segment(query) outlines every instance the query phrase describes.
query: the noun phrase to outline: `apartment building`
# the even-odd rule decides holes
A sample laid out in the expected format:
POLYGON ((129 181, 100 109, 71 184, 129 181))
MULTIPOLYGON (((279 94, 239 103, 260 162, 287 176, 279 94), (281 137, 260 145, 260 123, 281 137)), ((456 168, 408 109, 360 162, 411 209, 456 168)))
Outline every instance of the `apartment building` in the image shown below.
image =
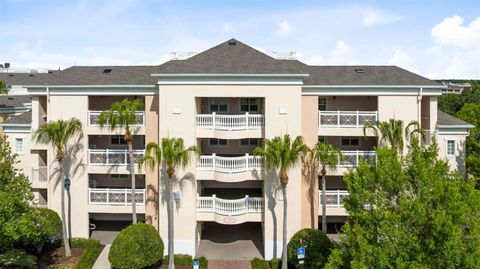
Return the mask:
MULTIPOLYGON (((253 149, 267 139, 286 134, 303 136, 305 143, 310 146, 321 140, 340 148, 346 158, 327 178, 327 223, 330 234, 340 228, 347 215, 341 199, 348 194, 341 176, 364 158, 375 158, 374 148, 378 142, 372 133, 363 134, 363 124, 395 118, 408 122, 416 120, 438 141, 440 152, 454 170, 464 171, 464 143, 471 125, 437 110, 437 96, 441 95, 444 85, 395 66, 310 66, 296 60, 275 59, 235 39, 231 39, 185 60, 173 60, 157 66, 75 66, 37 78, 25 87, 32 99, 31 124, 21 132, 9 131, 9 140, 25 135, 25 142, 19 168, 31 176, 35 194, 42 203, 55 210, 60 210, 58 175, 52 148, 28 141, 29 131, 37 129, 49 121, 76 117, 83 122, 83 136, 74 140, 67 150, 73 158, 66 160, 71 181, 70 204, 72 215, 70 223, 72 237, 87 237, 96 232, 128 224, 131 218, 129 169, 135 169, 137 186, 136 202, 139 218, 157 227, 163 239, 167 239, 167 214, 164 191, 166 176, 163 170, 140 169, 128 166, 126 146, 119 131, 98 127, 97 116, 114 102, 127 98, 143 100, 146 109, 138 112, 138 122, 134 135, 134 159, 143 155, 146 143, 168 137, 182 137, 187 145, 198 145, 202 154, 176 173, 177 179, 174 189, 176 202, 175 219, 175 251, 179 253, 213 255, 202 252, 206 243, 223 251, 228 245, 217 245, 232 237, 256 242, 253 253, 270 259, 281 255, 283 199, 275 171, 264 170, 261 158, 253 156, 253 149)), ((319 181, 308 182, 302 175, 302 163, 289 171, 290 182, 287 191, 289 199, 288 236, 305 227, 319 227, 319 181)))

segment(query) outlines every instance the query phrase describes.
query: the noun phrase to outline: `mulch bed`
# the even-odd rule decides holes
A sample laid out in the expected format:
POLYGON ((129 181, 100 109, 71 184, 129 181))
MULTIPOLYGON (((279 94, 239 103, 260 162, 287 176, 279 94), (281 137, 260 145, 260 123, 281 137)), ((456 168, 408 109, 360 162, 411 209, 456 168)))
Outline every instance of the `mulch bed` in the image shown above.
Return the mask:
POLYGON ((65 268, 66 265, 71 264, 76 264, 80 256, 83 254, 84 250, 83 248, 71 248, 72 256, 70 257, 65 257, 65 252, 63 247, 54 249, 48 250, 43 253, 39 255, 37 265, 38 263, 37 269, 42 269, 50 267, 55 268, 57 264, 59 268, 65 268))

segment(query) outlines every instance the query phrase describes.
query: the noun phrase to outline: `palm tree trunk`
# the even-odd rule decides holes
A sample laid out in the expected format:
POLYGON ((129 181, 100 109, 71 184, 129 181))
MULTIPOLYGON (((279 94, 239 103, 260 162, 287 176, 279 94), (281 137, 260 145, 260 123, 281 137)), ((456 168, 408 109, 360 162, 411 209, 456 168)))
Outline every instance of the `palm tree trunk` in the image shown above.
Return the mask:
POLYGON ((131 180, 131 193, 132 199, 131 197, 132 203, 132 223, 135 224, 137 223, 136 206, 136 193, 135 186, 136 188, 135 175, 135 171, 133 153, 133 149, 132 142, 131 140, 127 141, 127 142, 129 158, 129 165, 131 180))
POLYGON ((173 269, 175 268, 174 259, 174 224, 173 226, 174 220, 174 206, 172 194, 173 185, 172 180, 170 174, 168 177, 169 182, 168 183, 168 212, 169 210, 168 219, 168 246, 169 260, 168 269, 173 269))
POLYGON ((321 197, 322 209, 322 232, 326 234, 327 232, 326 213, 326 179, 325 174, 322 174, 322 193, 321 197))
POLYGON ((286 186, 282 186, 283 202, 283 226, 282 247, 282 269, 287 269, 288 267, 287 252, 287 199, 286 186))
POLYGON ((67 232, 66 224, 65 209, 65 193, 64 195, 65 189, 65 179, 64 175, 63 164, 61 160, 58 160, 60 172, 61 180, 61 187, 60 185, 61 193, 61 209, 62 229, 62 233, 65 251, 65 255, 66 257, 70 257, 71 256, 71 252, 68 235, 67 232))

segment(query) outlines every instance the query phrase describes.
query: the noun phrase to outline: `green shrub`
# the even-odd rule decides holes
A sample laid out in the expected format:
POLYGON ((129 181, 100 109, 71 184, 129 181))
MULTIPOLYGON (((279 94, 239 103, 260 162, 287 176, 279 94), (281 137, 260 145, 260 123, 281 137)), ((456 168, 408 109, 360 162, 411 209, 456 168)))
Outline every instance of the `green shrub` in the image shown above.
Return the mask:
POLYGON ((297 255, 297 248, 303 245, 306 248, 305 253, 304 265, 301 268, 323 268, 334 246, 330 239, 323 233, 319 230, 313 229, 302 229, 296 233, 290 240, 288 244, 288 258, 289 266, 292 266, 292 268, 300 268, 298 262, 297 255))
POLYGON ((273 269, 280 269, 281 267, 281 260, 277 258, 275 258, 271 260, 270 263, 270 268, 273 269))
POLYGON ((113 268, 124 269, 138 269, 152 265, 162 260, 164 248, 163 242, 157 230, 151 225, 142 223, 138 223, 129 226, 120 232, 112 243, 108 258, 113 268))
POLYGON ((268 261, 266 261, 262 259, 259 258, 255 258, 251 261, 252 269, 269 269, 269 265, 268 261))
POLYGON ((84 252, 80 258, 77 264, 77 269, 89 269, 93 267, 93 265, 100 254, 101 250, 101 246, 99 240, 90 239, 78 238, 74 238, 70 240, 71 244, 71 247, 76 248, 83 248, 84 252))
POLYGON ((206 258, 202 256, 201 257, 197 257, 193 260, 198 260, 200 265, 199 268, 202 269, 207 269, 208 265, 208 262, 206 258))
MULTIPOLYGON (((185 254, 175 254, 174 257, 174 264, 177 265, 187 265, 185 266, 191 265, 193 264, 193 260, 192 256, 185 254)), ((169 256, 165 256, 163 259, 163 263, 166 264, 168 264, 169 260, 169 256)))
POLYGON ((36 264, 37 259, 36 256, 26 253, 25 250, 17 249, 12 249, 0 254, 0 268, 10 267, 13 268, 33 268, 36 264))

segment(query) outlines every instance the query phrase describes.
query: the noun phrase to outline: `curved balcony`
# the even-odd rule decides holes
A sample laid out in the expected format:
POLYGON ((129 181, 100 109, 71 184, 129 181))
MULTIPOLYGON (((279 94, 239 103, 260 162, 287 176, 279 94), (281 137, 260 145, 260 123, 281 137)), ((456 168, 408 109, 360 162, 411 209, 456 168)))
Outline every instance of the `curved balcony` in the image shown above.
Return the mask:
POLYGON ((247 153, 245 156, 233 157, 228 157, 216 156, 216 154, 204 155, 200 156, 197 166, 197 179, 214 180, 224 182, 238 182, 246 180, 257 180, 261 178, 260 172, 263 168, 263 162, 261 157, 257 156, 251 156, 247 153))
POLYGON ((263 136, 264 122, 264 115, 258 114, 249 114, 249 113, 234 115, 230 115, 211 113, 213 114, 197 114, 197 137, 206 138, 234 139, 249 138, 260 138, 263 136))
POLYGON ((202 221, 215 221, 224 224, 237 224, 249 221, 262 221, 262 213, 264 210, 264 198, 258 197, 249 197, 248 195, 240 199, 225 199, 217 198, 214 194, 210 197, 203 197, 201 196, 197 197, 197 220, 202 221))

